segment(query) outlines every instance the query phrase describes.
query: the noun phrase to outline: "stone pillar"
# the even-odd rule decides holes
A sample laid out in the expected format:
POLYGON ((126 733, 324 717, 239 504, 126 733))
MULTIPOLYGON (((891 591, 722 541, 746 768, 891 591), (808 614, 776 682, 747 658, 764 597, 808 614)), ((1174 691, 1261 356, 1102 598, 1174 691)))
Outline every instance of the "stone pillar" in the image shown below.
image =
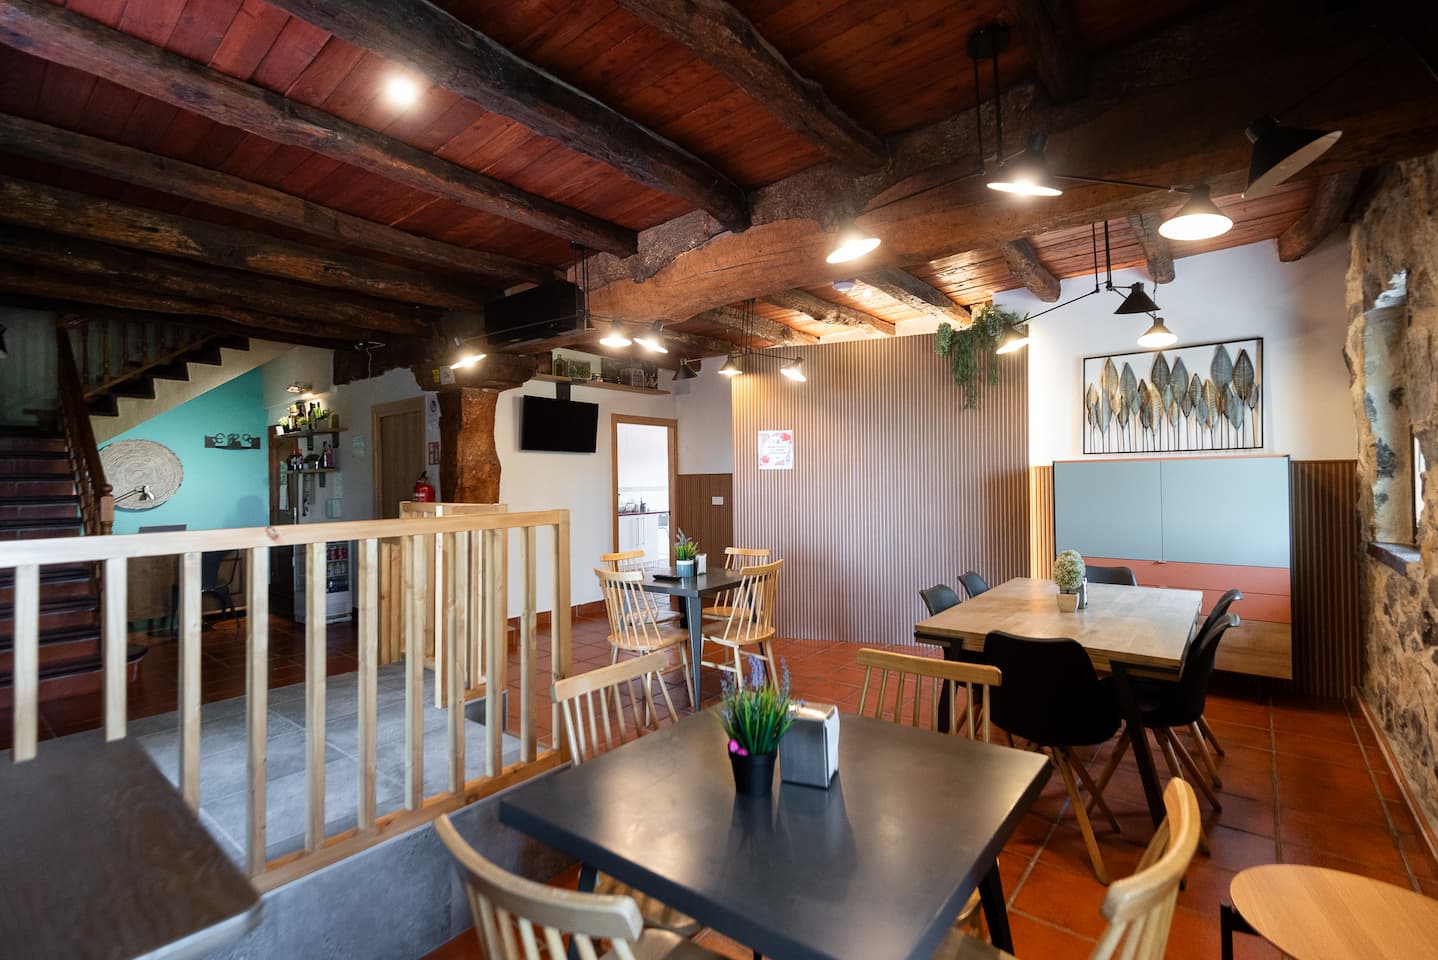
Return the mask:
POLYGON ((441 391, 439 396, 441 419, 440 487, 446 502, 494 503, 499 501, 501 468, 494 435, 498 391, 486 388, 460 387, 441 391))

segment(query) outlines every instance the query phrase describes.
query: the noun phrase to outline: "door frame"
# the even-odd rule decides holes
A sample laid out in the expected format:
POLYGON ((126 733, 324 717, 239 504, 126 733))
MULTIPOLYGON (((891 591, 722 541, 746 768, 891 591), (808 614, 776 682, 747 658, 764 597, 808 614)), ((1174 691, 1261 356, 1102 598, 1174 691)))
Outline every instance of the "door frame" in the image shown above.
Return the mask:
MULTIPOLYGON (((611 471, 611 494, 610 501, 611 525, 611 550, 617 553, 619 542, 618 484, 618 428, 620 424, 655 426, 668 428, 668 499, 670 504, 671 524, 672 531, 677 486, 678 420, 671 418, 659 418, 613 413, 611 417, 611 444, 610 449, 611 471)), ((666 546, 665 564, 669 564, 672 554, 672 539, 666 546)))
MULTIPOLYGON (((421 425, 425 425, 426 403, 423 394, 406 399, 371 406, 371 440, 372 510, 375 518, 383 518, 381 465, 383 452, 381 440, 380 419, 397 414, 419 413, 421 425)), ((420 463, 427 465, 427 430, 421 430, 419 439, 420 463)))

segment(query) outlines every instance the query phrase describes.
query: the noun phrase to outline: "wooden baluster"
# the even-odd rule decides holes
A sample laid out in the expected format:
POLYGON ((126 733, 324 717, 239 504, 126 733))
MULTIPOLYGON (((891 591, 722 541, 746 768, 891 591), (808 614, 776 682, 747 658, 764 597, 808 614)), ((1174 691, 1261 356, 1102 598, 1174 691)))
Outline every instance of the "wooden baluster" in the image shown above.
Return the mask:
POLYGON ((247 864, 251 876, 264 872, 267 858, 266 816, 268 675, 269 658, 268 625, 269 547, 257 547, 247 551, 248 567, 246 574, 247 609, 246 703, 248 748, 247 755, 247 864))
POLYGON ((38 732, 39 642, 38 632, 39 610, 39 567, 33 563, 14 568, 12 680, 12 720, 13 740, 12 761, 17 763, 35 757, 38 732))
POLYGON ((79 327, 82 360, 79 372, 81 377, 82 388, 87 390, 95 383, 95 377, 90 365, 89 345, 90 337, 90 325, 88 320, 81 320, 79 327))
MULTIPOLYGON (((551 666, 552 680, 559 680, 570 675, 572 669, 570 632, 571 620, 570 595, 570 528, 569 519, 566 515, 555 524, 554 561, 553 579, 554 593, 551 617, 551 666)), ((551 731, 558 731, 558 705, 551 705, 552 716, 551 731)))
POLYGON ((536 652, 536 527, 527 525, 521 532, 521 559, 523 583, 523 607, 520 622, 519 654, 520 718, 520 759, 524 762, 534 761, 536 754, 536 739, 534 725, 534 663, 536 652))
POLYGON ((180 615, 179 674, 180 785, 183 797, 192 809, 198 810, 200 794, 201 652, 201 553, 188 551, 182 557, 180 590, 181 594, 180 615))
POLYGON ((102 652, 103 657, 105 737, 109 741, 121 739, 126 734, 127 692, 126 672, 128 636, 127 613, 127 558, 109 558, 104 562, 103 589, 102 652))
POLYGON ((473 613, 470 618, 468 636, 468 677, 470 687, 487 686, 487 653, 484 640, 488 621, 488 600, 485 590, 484 536, 483 531, 474 531, 469 540, 470 597, 473 613))
POLYGON ((505 727, 502 701, 505 682, 507 609, 503 601, 505 594, 500 553, 503 548, 502 530, 487 530, 482 533, 486 543, 485 556, 485 592, 488 598, 489 621, 486 630, 488 639, 486 690, 486 775, 492 777, 502 773, 503 731, 505 727))
POLYGON ((326 542, 306 544, 305 569, 306 609, 305 637, 306 641, 306 724, 306 781, 307 789, 305 849, 308 853, 317 849, 323 844, 325 828, 324 792, 325 768, 326 631, 327 604, 326 579, 327 568, 326 542))
POLYGON ((375 828, 377 760, 376 733, 378 636, 377 605, 379 601, 379 542, 368 538, 359 544, 358 569, 358 735, 359 771, 357 825, 361 832, 371 831, 375 828))
POLYGON ((457 532, 448 536, 449 559, 446 565, 446 578, 449 585, 449 620, 444 631, 446 646, 444 657, 448 665, 448 687, 447 692, 450 745, 449 770, 449 789, 457 795, 462 794, 465 786, 465 681, 467 672, 464 664, 469 614, 466 598, 468 591, 468 532, 457 532))
POLYGON ((378 565, 377 608, 374 612, 379 618, 378 629, 378 644, 379 652, 378 659, 382 662, 389 662, 388 653, 391 636, 390 625, 390 609, 393 599, 390 589, 390 560, 389 543, 376 540, 376 556, 378 565))
POLYGON ((445 707, 447 638, 445 632, 451 624, 447 609, 450 600, 451 572, 444 559, 448 535, 436 535, 433 539, 431 573, 429 580, 428 602, 430 629, 430 655, 432 663, 435 707, 441 708, 445 707))
POLYGON ((406 609, 405 704, 405 804, 407 809, 418 810, 423 803, 423 673, 425 656, 424 591, 425 536, 412 535, 405 538, 405 603, 406 609))

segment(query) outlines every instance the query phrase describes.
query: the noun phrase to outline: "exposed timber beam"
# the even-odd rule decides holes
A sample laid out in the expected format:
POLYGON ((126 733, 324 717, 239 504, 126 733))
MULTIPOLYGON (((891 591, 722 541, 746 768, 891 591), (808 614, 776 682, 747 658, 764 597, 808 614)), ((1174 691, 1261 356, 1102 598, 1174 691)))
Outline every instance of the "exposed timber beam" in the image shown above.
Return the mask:
POLYGON ((957 326, 966 327, 972 322, 968 309, 954 302, 940 290, 904 271, 896 268, 881 268, 860 274, 855 279, 875 288, 908 307, 920 313, 957 326))
POLYGON ((820 342, 819 338, 783 323, 762 317, 747 317, 744 312, 730 307, 719 307, 699 314, 692 318, 719 326, 738 336, 750 331, 755 336, 776 345, 812 345, 820 342))
MULTIPOLYGON (((610 322, 604 321, 601 328, 575 330, 540 340, 521 341, 500 347, 501 352, 522 354, 541 353, 560 347, 578 348, 602 354, 617 355, 636 349, 628 347, 613 350, 600 345, 599 340, 609 330, 610 322)), ((728 340, 695 334, 666 327, 664 336, 670 347, 670 354, 642 354, 642 358, 663 366, 677 365, 679 353, 689 359, 725 355, 736 346, 728 340)), ((650 330, 649 324, 620 322, 619 327, 630 337, 650 330)))
POLYGON ((159 257, 90 241, 51 235, 0 224, 0 259, 129 286, 141 285, 157 292, 205 302, 223 302, 259 313, 272 314, 338 325, 350 335, 346 339, 358 339, 363 331, 419 336, 429 335, 440 312, 433 309, 418 310, 362 296, 159 257))
POLYGON ((1045 302, 1056 302, 1060 295, 1060 281, 1043 265, 1031 243, 1022 238, 1001 243, 999 249, 1011 273, 1038 299, 1045 302))
POLYGON ((331 323, 323 323, 264 313, 224 303, 209 302, 166 294, 137 287, 96 283, 80 275, 39 269, 23 264, 0 261, 0 291, 51 301, 66 301, 196 318, 212 318, 231 322, 247 328, 255 337, 263 336, 257 331, 273 331, 267 339, 288 340, 287 333, 304 337, 354 341, 354 330, 331 323))
POLYGON ((407 186, 601 250, 625 256, 635 252, 636 235, 630 230, 516 188, 258 86, 247 83, 44 0, 7 0, 0 4, 0 42, 43 59, 89 73, 177 107, 278 143, 303 147, 407 186))
POLYGON ((540 283, 555 278, 554 269, 501 255, 447 244, 357 217, 221 172, 15 116, 0 114, 0 141, 5 152, 117 180, 256 217, 321 238, 432 265, 479 275, 540 283))
POLYGON ((619 5, 644 22, 675 39, 757 101, 784 126, 823 149, 835 159, 860 169, 872 169, 884 163, 886 153, 883 141, 833 103, 821 85, 797 72, 781 53, 763 37, 747 17, 725 0, 617 0, 619 5))
POLYGON ((1323 177, 1318 182, 1312 203, 1302 217, 1280 235, 1277 240, 1279 260, 1283 262, 1296 261, 1311 252, 1340 225, 1347 210, 1352 202, 1362 174, 1361 170, 1352 170, 1323 177))
POLYGON ((483 291, 468 288, 441 277, 226 226, 195 220, 21 180, 0 178, 0 221, 71 236, 324 286, 344 289, 401 302, 444 307, 473 308, 485 299, 483 291))
POLYGON ((15 305, 55 312, 59 324, 68 327, 80 326, 89 321, 182 325, 187 329, 329 349, 350 347, 355 341, 354 337, 325 337, 293 331, 276 331, 272 329, 262 332, 233 322, 212 317, 179 317, 173 314, 143 310, 101 306, 71 300, 23 298, 12 295, 0 295, 0 304, 10 300, 15 305))
POLYGON ((847 326, 865 330, 872 337, 891 337, 895 335, 894 324, 850 307, 828 301, 800 289, 790 289, 765 295, 763 299, 772 305, 804 314, 814 320, 826 324, 847 326))
POLYGON ((728 229, 741 230, 748 226, 748 210, 744 192, 716 169, 665 138, 509 51, 495 40, 425 0, 272 0, 272 4, 353 44, 400 63, 494 113, 514 119, 530 129, 615 168, 640 183, 679 198, 707 212, 728 229))
POLYGON ((1158 213, 1151 211, 1132 215, 1127 219, 1145 257, 1147 271, 1152 281, 1156 284, 1170 283, 1176 278, 1172 251, 1168 239, 1161 235, 1158 229, 1163 217, 1158 213))
MULTIPOLYGON (((881 171, 859 175, 838 164, 819 165, 752 193, 753 225, 742 234, 721 233, 691 214, 644 231, 637 256, 623 260, 601 255, 590 259, 592 311, 637 320, 683 316, 794 287, 807 287, 853 276, 852 267, 836 268, 824 262, 833 240, 824 226, 860 209, 859 226, 884 241, 867 259, 875 267, 925 262, 1013 239, 1176 207, 1174 194, 1109 184, 1075 184, 1058 197, 1022 203, 994 193, 972 176, 978 154, 972 109, 890 138, 890 161, 881 171)), ((1033 132, 1047 132, 1050 162, 1067 170, 1159 184, 1209 182, 1215 195, 1242 192, 1252 147, 1241 132, 1244 117, 1263 114, 1279 96, 1297 98, 1332 77, 1332 63, 1351 58, 1351 37, 1369 28, 1361 6, 1336 7, 1312 16, 1295 17, 1292 3, 1198 6, 1188 15, 1094 60, 1090 95, 1070 104, 1051 105, 1033 83, 1012 85, 1003 95, 1004 134, 1018 144, 1033 132), (1141 138, 1115 137, 1114 131, 1144 129, 1141 138), (1280 33, 1286 42, 1276 49, 1270 38, 1280 33)), ((1420 66, 1401 57, 1376 60, 1358 83, 1344 85, 1308 105, 1304 124, 1345 131, 1342 145, 1314 163, 1314 175, 1378 165, 1438 150, 1438 116, 1420 66)))
POLYGON ((1079 99, 1087 92, 1090 80, 1089 59, 1082 40, 1076 0, 1006 0, 1005 5, 1010 15, 1017 23, 1022 41, 1032 57, 1039 80, 1051 99, 1058 103, 1079 99))

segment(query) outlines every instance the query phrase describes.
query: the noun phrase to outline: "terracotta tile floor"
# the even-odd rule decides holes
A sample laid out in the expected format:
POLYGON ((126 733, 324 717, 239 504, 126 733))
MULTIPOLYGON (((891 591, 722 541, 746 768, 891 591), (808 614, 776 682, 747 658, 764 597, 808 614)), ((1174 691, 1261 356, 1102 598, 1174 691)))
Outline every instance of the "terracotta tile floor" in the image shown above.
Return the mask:
MULTIPOLYGON (((1264 696, 1256 682, 1221 676, 1209 697, 1207 715, 1228 753, 1221 761, 1223 811, 1208 821, 1213 855, 1196 857, 1180 899, 1166 956, 1216 958, 1219 952, 1218 909, 1234 872, 1258 863, 1291 862, 1323 865, 1367 875, 1438 896, 1438 864, 1426 849, 1363 716, 1353 704, 1264 696)), ((1098 908, 1105 891, 1092 876, 1078 831, 1067 811, 1061 780, 1055 776, 1006 848, 1000 861, 1018 955, 1027 958, 1085 957, 1102 928, 1098 908)), ((864 672, 855 665, 853 643, 781 640, 776 650, 788 665, 797 696, 836 703, 846 711, 856 710, 864 672)), ((1121 821, 1122 834, 1099 828, 1100 845, 1112 877, 1132 871, 1150 832, 1132 756, 1124 761, 1105 795, 1121 821)), ((204 636, 203 697, 206 702, 242 695, 244 634, 234 622, 207 627, 204 636)), ((151 638, 140 682, 130 688, 129 715, 136 718, 175 709, 175 643, 151 638)), ((271 687, 303 681, 303 628, 275 617, 271 626, 271 687)), ((42 736, 58 736, 99 726, 101 713, 99 697, 81 697, 42 705, 42 736)), ((610 663, 606 622, 589 616, 573 623, 573 660, 576 671, 610 663)), ((339 623, 328 630, 328 674, 356 670, 353 627, 339 623)), ((1237 937, 1237 957, 1277 957, 1278 953, 1253 937, 1237 937)), ((479 957, 473 935, 465 935, 431 956, 479 957)), ((747 959, 748 951, 710 932, 703 941, 713 949, 747 959)), ((548 691, 539 683, 539 736, 549 736, 548 691)), ((701 700, 708 704, 719 696, 716 671, 706 671, 701 700)), ((549 675, 548 639, 542 636, 535 669, 541 679, 549 675)), ((0 746, 9 746, 9 716, 0 717, 0 746)), ((518 696, 510 696, 510 721, 517 724, 518 696)), ((511 686, 517 687, 518 657, 511 656, 511 686)), ((685 698, 676 676, 671 682, 682 710, 685 698)), ((1105 746, 1089 759, 1095 768, 1112 746, 1105 746)), ((906 646, 904 652, 932 652, 906 646)))

